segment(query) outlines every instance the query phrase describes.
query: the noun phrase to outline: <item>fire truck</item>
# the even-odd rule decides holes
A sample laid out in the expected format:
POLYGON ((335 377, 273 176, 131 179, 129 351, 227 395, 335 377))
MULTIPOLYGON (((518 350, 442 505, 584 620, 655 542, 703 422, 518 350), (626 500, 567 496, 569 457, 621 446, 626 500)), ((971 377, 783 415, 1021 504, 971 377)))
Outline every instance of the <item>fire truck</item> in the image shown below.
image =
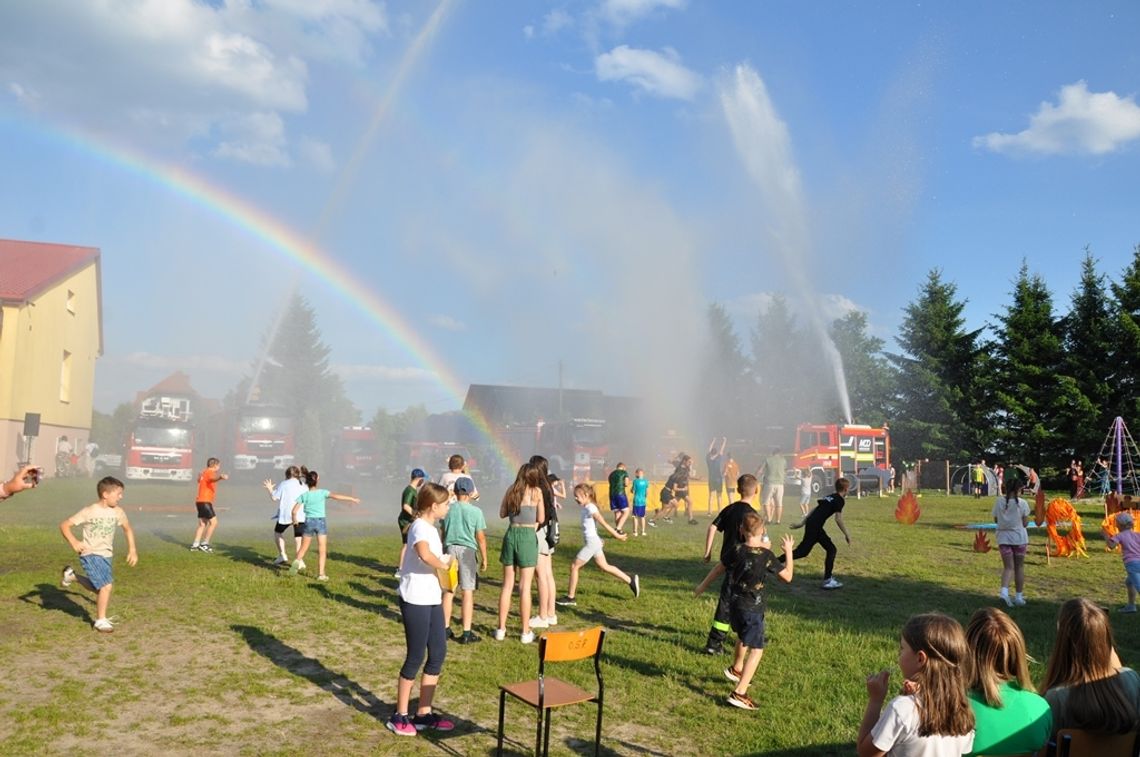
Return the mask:
POLYGON ((855 483, 857 479, 868 485, 873 482, 876 488, 890 467, 890 444, 889 429, 855 424, 800 424, 797 429, 792 468, 811 471, 812 495, 831 492, 838 477, 847 477, 855 483))
POLYGON ((334 468, 340 474, 351 477, 371 478, 380 474, 380 459, 377 436, 373 428, 361 426, 347 426, 342 428, 334 440, 333 451, 334 468))
POLYGON ((244 405, 240 410, 233 425, 230 440, 230 451, 233 471, 246 472, 262 470, 266 472, 280 471, 294 463, 295 451, 295 425, 293 416, 282 406, 255 402, 244 405))
POLYGON ((605 479, 608 449, 605 420, 593 418, 574 418, 568 421, 544 423, 540 421, 537 425, 536 443, 537 453, 547 458, 552 471, 562 471, 564 475, 569 474, 573 483, 605 479))
POLYGON ((146 396, 141 402, 139 413, 128 434, 125 446, 124 474, 128 480, 152 480, 191 481, 194 474, 193 452, 194 438, 191 399, 185 396, 163 395, 146 396))

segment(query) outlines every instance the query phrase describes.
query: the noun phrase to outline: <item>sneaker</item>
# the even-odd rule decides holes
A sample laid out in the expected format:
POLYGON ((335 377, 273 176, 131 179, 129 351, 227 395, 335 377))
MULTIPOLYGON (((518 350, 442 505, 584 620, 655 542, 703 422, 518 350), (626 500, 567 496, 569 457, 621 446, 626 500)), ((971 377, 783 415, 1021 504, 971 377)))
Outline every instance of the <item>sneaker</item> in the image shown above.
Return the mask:
POLYGON ((724 676, 730 681, 738 684, 743 673, 730 666, 725 668, 723 672, 724 676))
POLYGON ((577 606, 576 598, 572 597, 566 596, 557 600, 556 601, 556 605, 561 606, 572 607, 577 606))
POLYGON ((640 583, 638 574, 634 574, 630 582, 630 587, 632 591, 635 598, 640 596, 640 583))
POLYGON ((213 553, 214 551, 209 544, 204 543, 198 546, 199 551, 207 553, 213 553))
POLYGON ((463 632, 463 634, 456 639, 457 643, 462 644, 476 643, 481 641, 481 638, 469 630, 463 632))
POLYGON ((304 568, 303 564, 301 560, 294 560, 291 565, 289 571, 289 575, 297 575, 298 572, 304 568))
POLYGON ((71 566, 67 566, 62 570, 61 579, 61 586, 65 588, 71 585, 76 579, 76 575, 71 566))
POLYGON ((1120 608, 1119 612, 1124 613, 1137 613, 1137 606, 1134 604, 1129 604, 1120 608))
POLYGON ((303 560, 298 560, 295 562, 299 563, 299 570, 303 571, 307 569, 307 566, 303 560))
POLYGON ((393 577, 397 579, 401 578, 401 573, 398 569, 393 573, 393 577))
POLYGON ((719 645, 709 645, 704 648, 703 652, 708 655, 712 656, 716 656, 721 654, 724 652, 724 648, 719 645))
POLYGON ((413 736, 417 735, 418 730, 410 721, 407 715, 393 714, 390 719, 386 722, 386 727, 395 734, 401 736, 413 736))
POLYGON ((446 638, 449 640, 456 640, 459 638, 449 626, 446 631, 446 638))
POLYGON ((624 535, 625 533, 623 529, 619 528, 620 529, 616 529, 616 533, 619 535, 624 535))
POLYGON ((505 629, 500 628, 495 630, 493 634, 493 638, 497 641, 501 641, 505 640, 505 629))
POLYGON ((273 565, 276 566, 288 564, 289 562, 288 558, 284 555, 280 555, 273 561, 273 565))
POLYGON ((1006 606, 1011 608, 1014 606, 1013 601, 1007 593, 999 594, 999 598, 1006 604, 1006 606))
POLYGON ((189 548, 190 551, 199 551, 201 545, 197 544, 192 544, 189 548))
POLYGON ((1013 602, 1015 606, 1025 606, 1027 603, 1024 597, 1020 595, 1014 597, 1013 602))
POLYGON ((740 694, 734 691, 726 699, 728 704, 746 710, 756 710, 757 706, 753 700, 746 694, 740 694))
POLYGON ((673 522, 673 518, 672 517, 668 517, 663 519, 665 523, 670 524, 674 523, 673 522))
POLYGON ((694 518, 688 520, 688 524, 691 525, 695 525, 699 522, 694 518))
POLYGON ((556 615, 544 619, 548 627, 554 627, 558 625, 558 619, 556 615))
POLYGON ((647 522, 648 526, 656 528, 658 526, 657 525, 656 521, 652 520, 648 521, 647 522))
POLYGON ((832 577, 823 582, 822 588, 826 590, 831 590, 840 588, 844 585, 833 577, 832 577))
POLYGON ((111 633, 114 629, 113 625, 109 619, 105 618, 100 618, 95 621, 93 625, 94 630, 103 633, 111 633))
POLYGON ((323 574, 317 576, 316 580, 322 582, 328 582, 329 578, 327 575, 323 574))
POLYGON ((529 626, 533 629, 542 629, 547 628, 549 624, 543 619, 539 617, 530 619, 529 626))
POLYGON ((520 635, 520 640, 522 644, 529 644, 533 643, 535 639, 535 635, 533 631, 528 631, 520 635))
POLYGON ((455 726, 453 722, 444 718, 433 712, 422 715, 417 715, 411 718, 411 723, 417 731, 425 730, 429 729, 444 732, 453 730, 455 726))

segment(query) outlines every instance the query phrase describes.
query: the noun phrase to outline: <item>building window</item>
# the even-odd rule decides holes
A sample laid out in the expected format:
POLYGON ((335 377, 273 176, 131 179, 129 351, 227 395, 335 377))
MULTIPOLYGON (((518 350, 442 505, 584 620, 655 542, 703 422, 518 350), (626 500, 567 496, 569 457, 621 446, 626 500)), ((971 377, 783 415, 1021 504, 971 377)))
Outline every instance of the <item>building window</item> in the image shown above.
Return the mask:
POLYGON ((59 398, 61 402, 69 403, 71 398, 72 353, 64 349, 61 363, 60 386, 60 391, 59 398))
POLYGON ((69 313, 73 315, 76 313, 76 293, 71 290, 67 290, 66 303, 66 308, 69 313))

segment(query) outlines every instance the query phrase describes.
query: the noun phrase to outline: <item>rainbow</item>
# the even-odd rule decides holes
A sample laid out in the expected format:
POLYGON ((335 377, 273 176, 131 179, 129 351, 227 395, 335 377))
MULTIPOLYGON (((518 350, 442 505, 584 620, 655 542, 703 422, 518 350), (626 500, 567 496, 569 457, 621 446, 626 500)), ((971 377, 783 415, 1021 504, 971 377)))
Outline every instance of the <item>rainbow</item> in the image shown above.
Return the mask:
MULTIPOLYGON (((75 130, 39 124, 42 128, 73 148, 164 189, 240 229, 324 282, 349 300, 353 307, 382 330, 417 363, 431 372, 440 386, 462 407, 466 393, 465 385, 433 348, 401 314, 374 291, 363 285, 344 265, 299 232, 245 199, 180 166, 164 163, 122 145, 75 130)), ((478 432, 485 438, 508 471, 516 469, 519 463, 509 445, 494 429, 480 411, 463 411, 478 432)))

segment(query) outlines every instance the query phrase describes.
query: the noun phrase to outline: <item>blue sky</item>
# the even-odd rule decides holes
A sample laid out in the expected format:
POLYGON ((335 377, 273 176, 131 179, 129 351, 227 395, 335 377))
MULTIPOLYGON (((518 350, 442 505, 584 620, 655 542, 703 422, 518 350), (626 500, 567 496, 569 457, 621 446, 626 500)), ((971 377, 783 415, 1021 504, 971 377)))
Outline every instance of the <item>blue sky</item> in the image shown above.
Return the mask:
POLYGON ((553 385, 562 359, 568 385, 651 397, 675 395, 691 381, 708 302, 724 302, 744 332, 772 293, 781 292, 830 319, 853 307, 868 312, 873 331, 892 342, 901 314, 929 270, 939 266, 967 299, 971 326, 981 327, 1000 311, 1022 258, 1049 283, 1059 310, 1066 307, 1086 244, 1111 276, 1127 265, 1140 238, 1140 119, 1137 3, 700 3, 682 0, 595 0, 555 4, 341 0, 121 1, 81 5, 47 0, 5 5, 0 20, 0 236, 99 246, 103 253, 106 352, 97 375, 96 406, 105 411, 179 367, 207 394, 218 395, 237 382, 295 281, 315 308, 334 364, 365 415, 422 401, 435 411, 457 406, 434 372, 332 288, 221 217, 69 141, 61 133, 128 147, 233 192, 310 238, 398 311, 463 382, 553 385), (387 96, 392 105, 355 162, 368 123, 387 96), (338 184, 349 188, 344 201, 329 205, 338 184))

